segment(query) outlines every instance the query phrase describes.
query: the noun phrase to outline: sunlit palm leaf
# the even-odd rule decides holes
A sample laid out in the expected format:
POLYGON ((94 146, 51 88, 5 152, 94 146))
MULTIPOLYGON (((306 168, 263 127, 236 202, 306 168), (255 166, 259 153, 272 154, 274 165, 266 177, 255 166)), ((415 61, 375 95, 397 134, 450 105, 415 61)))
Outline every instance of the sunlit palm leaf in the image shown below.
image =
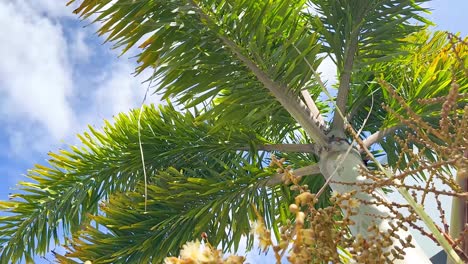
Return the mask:
POLYGON ((297 95, 301 89, 309 89, 314 97, 318 96, 320 89, 311 78, 312 72, 306 61, 317 67, 320 60, 317 56, 321 47, 317 43, 317 35, 308 31, 308 25, 301 11, 304 7, 304 1, 214 1, 210 0, 198 1, 144 1, 120 0, 111 5, 105 5, 111 1, 102 1, 83 1, 76 12, 86 16, 97 13, 97 20, 103 20, 104 24, 98 31, 102 34, 108 34, 108 39, 115 42, 117 46, 123 46, 125 51, 138 43, 143 50, 139 56, 138 73, 149 67, 157 68, 152 78, 159 80, 157 91, 162 91, 166 97, 175 96, 178 101, 189 106, 195 105, 218 98, 207 115, 212 118, 222 115, 223 122, 240 122, 251 125, 267 121, 270 126, 275 127, 278 114, 281 120, 289 116, 257 78, 239 58, 235 52, 240 52, 261 69, 272 81, 297 95), (236 51, 226 45, 226 41, 235 46, 236 51), (245 119, 245 114, 251 118, 245 119))
POLYGON ((414 32, 421 30, 426 23, 430 23, 421 16, 421 12, 427 11, 420 5, 428 0, 357 0, 353 1, 343 0, 328 1, 322 0, 311 0, 307 2, 311 5, 311 17, 314 22, 316 30, 321 33, 324 43, 330 48, 330 52, 336 60, 339 71, 342 71, 344 67, 346 54, 350 49, 354 49, 355 53, 349 55, 356 56, 355 64, 363 66, 380 61, 387 61, 402 53, 400 48, 404 43, 402 39, 414 32), (421 26, 415 23, 420 20, 421 26), (357 49, 351 47, 357 44, 357 49), (314 15, 315 11, 319 15, 314 15))
MULTIPOLYGON (((381 101, 400 112, 399 106, 375 80, 382 78, 391 85, 425 118, 435 118, 432 109, 415 106, 416 99, 438 96, 449 84, 447 71, 451 56, 440 57, 425 50, 427 57, 419 58, 420 49, 427 40, 420 36, 413 39, 407 35, 421 28, 410 23, 414 20, 425 21, 417 14, 424 9, 416 5, 425 1, 367 0, 308 1, 319 11, 319 16, 308 16, 305 0, 286 1, 204 0, 195 1, 129 0, 83 0, 76 12, 86 17, 91 16, 103 22, 98 33, 105 35, 125 52, 137 44, 140 48, 138 73, 146 69, 154 69, 155 91, 176 99, 184 107, 199 107, 180 114, 170 106, 159 108, 149 107, 142 113, 141 139, 149 181, 148 209, 144 210, 144 183, 138 136, 138 111, 118 116, 114 125, 106 124, 103 133, 91 128, 91 132, 80 137, 85 147, 51 153, 50 166, 38 166, 27 175, 35 182, 22 183, 15 200, 0 203, 0 208, 10 214, 0 219, 1 262, 14 262, 37 253, 42 254, 49 250, 49 240, 59 240, 58 230, 81 235, 70 248, 74 257, 111 262, 139 262, 158 261, 169 253, 174 255, 186 240, 197 238, 200 232, 207 231, 213 244, 220 243, 226 248, 239 243, 240 236, 248 232, 251 215, 250 201, 255 203, 269 225, 277 229, 276 221, 285 221, 290 216, 285 206, 292 200, 287 187, 263 188, 261 179, 273 173, 265 168, 266 152, 256 152, 259 143, 309 142, 304 131, 299 126, 284 105, 300 103, 295 101, 278 102, 278 95, 264 88, 269 81, 287 98, 299 99, 301 89, 307 89, 316 99, 321 91, 313 77, 313 71, 321 61, 320 52, 328 52, 335 58, 341 77, 359 68, 352 76, 351 95, 344 97, 353 117, 352 122, 357 128, 363 124, 371 101, 363 97, 368 93, 374 93, 374 108, 364 130, 372 132, 397 123, 396 118, 380 108, 381 101), (109 199, 99 214, 98 202, 109 199), (100 225, 102 229, 88 226, 91 220, 100 225), (350 67, 346 68, 346 58, 351 58, 350 67), (412 54, 407 57, 397 57, 402 54, 412 54)), ((295 167, 316 162, 316 156, 301 154, 287 154, 288 159, 295 167)), ((312 192, 322 185, 321 178, 305 177, 312 192)), ((382 144, 388 153, 395 153, 396 145, 388 141, 382 144)), ((466 80, 458 76, 462 90, 466 92, 466 80)), ((437 50, 439 40, 429 43, 437 50)), ((320 130, 317 139, 326 139, 320 130)))
MULTIPOLYGON (((138 182, 143 179, 142 165, 138 140, 138 110, 128 115, 120 114, 113 125, 108 123, 101 132, 90 127, 92 133, 86 133, 80 137, 85 147, 80 148, 71 146, 71 150, 62 150, 58 153, 50 153, 49 166, 39 165, 28 173, 28 177, 36 183, 24 182, 19 185, 21 192, 12 196, 17 199, 0 203, 1 208, 12 215, 1 216, 0 233, 2 248, 1 260, 14 262, 24 256, 30 256, 37 253, 42 254, 49 250, 49 242, 52 237, 57 242, 59 238, 57 233, 59 229, 65 231, 65 235, 79 230, 86 221, 88 213, 98 213, 97 203, 112 193, 133 190, 138 182)), ((254 152, 241 152, 238 148, 255 150, 256 145, 265 141, 252 130, 244 127, 226 127, 214 133, 210 133, 214 125, 206 122, 196 122, 196 117, 189 112, 179 113, 169 105, 158 110, 153 107, 146 107, 141 117, 141 138, 148 174, 153 175, 159 170, 169 167, 186 168, 200 173, 212 170, 227 170, 245 162, 247 157, 253 167, 261 167, 263 158, 254 152)))
MULTIPOLYGON (((66 256, 80 259, 83 261, 90 260, 94 263, 160 263, 165 256, 172 255, 177 256, 180 248, 186 241, 200 239, 201 232, 207 232, 211 244, 222 245, 225 250, 238 248, 241 236, 246 236, 248 245, 252 245, 252 238, 249 234, 251 221, 255 220, 252 204, 264 216, 269 226, 277 226, 279 221, 290 218, 290 213, 285 208, 293 199, 288 188, 276 187, 272 189, 265 186, 264 176, 269 173, 250 171, 243 168, 219 172, 211 171, 202 175, 189 171, 180 172, 174 169, 162 171, 152 177, 149 188, 147 213, 144 209, 144 199, 141 194, 144 187, 140 184, 135 192, 121 193, 111 196, 109 202, 101 206, 104 215, 91 218, 99 225, 89 225, 86 230, 80 231, 80 237, 74 240, 71 253, 66 256), (230 177, 235 180, 225 180, 230 177)), ((308 180, 309 183, 317 182, 311 189, 320 188, 320 181, 308 180)))
MULTIPOLYGON (((468 59, 466 46, 458 45, 457 55, 448 40, 446 33, 438 32, 432 34, 422 31, 407 38, 408 43, 402 48, 407 55, 397 57, 393 61, 375 65, 364 69, 358 76, 363 76, 363 84, 354 86, 355 102, 350 111, 355 111, 352 122, 357 128, 362 125, 370 109, 372 100, 374 100, 374 109, 364 129, 374 133, 380 129, 395 126, 401 126, 395 133, 402 136, 407 129, 403 127, 398 117, 389 113, 379 105, 385 104, 404 117, 408 117, 408 113, 404 106, 381 85, 377 80, 384 80, 390 88, 394 90, 417 115, 437 129, 439 127, 440 111, 443 101, 437 101, 437 98, 447 96, 453 81, 459 85, 459 93, 464 94, 468 93, 468 77, 466 73, 467 64, 458 58, 468 59), (421 100, 426 100, 435 98, 434 103, 421 103, 421 100)), ((389 138, 381 143, 388 156, 390 163, 396 162, 400 150, 393 140, 389 138)), ((464 109, 462 105, 468 103, 467 97, 459 99, 460 109, 464 109)))

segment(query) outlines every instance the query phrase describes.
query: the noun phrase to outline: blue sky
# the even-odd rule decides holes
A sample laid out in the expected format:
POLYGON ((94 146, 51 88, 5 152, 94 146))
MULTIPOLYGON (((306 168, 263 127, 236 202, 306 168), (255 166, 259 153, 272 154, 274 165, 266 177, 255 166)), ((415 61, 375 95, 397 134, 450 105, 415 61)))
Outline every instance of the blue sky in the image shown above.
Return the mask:
MULTIPOLYGON (((146 87, 142 82, 146 76, 132 76, 135 63, 130 54, 117 58, 119 52, 111 49, 109 44, 102 45, 103 38, 97 38, 95 24, 84 27, 88 22, 82 22, 71 13, 74 7, 64 7, 66 1, 48 0, 0 0, 0 150, 0 176, 2 180, 0 187, 0 199, 5 201, 17 182, 25 179, 23 175, 36 163, 45 163, 47 152, 56 150, 65 143, 77 144, 75 135, 85 130, 88 123, 100 127, 103 119, 110 119, 113 115, 139 106, 143 98, 146 87)), ((468 22, 465 16, 468 9, 468 0, 436 0, 427 4, 434 12, 429 17, 439 25, 435 29, 461 32, 464 37, 468 34, 468 22)), ((333 68, 325 65, 322 69, 328 75, 333 75, 333 68)), ((152 95, 146 102, 158 102, 158 97, 152 95)))

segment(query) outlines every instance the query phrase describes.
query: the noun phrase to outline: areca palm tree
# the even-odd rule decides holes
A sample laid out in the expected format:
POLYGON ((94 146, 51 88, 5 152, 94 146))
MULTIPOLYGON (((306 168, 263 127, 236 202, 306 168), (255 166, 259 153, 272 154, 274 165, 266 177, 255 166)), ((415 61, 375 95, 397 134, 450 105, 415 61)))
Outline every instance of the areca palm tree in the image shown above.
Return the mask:
MULTIPOLYGON (((101 131, 92 127, 80 137, 83 146, 51 153, 48 166, 38 165, 27 174, 32 182, 21 182, 21 191, 10 201, 1 202, 1 208, 11 214, 3 217, 0 225, 1 263, 14 262, 48 252, 52 243, 61 243, 64 236, 70 252, 65 256, 56 255, 62 262, 89 261, 97 263, 159 263, 168 255, 177 255, 184 242, 196 239, 203 231, 209 235, 211 243, 227 249, 238 249, 241 237, 247 237, 247 247, 251 247, 250 222, 256 218, 253 204, 277 236, 279 227, 294 216, 285 208, 294 201, 294 194, 282 180, 283 175, 267 166, 270 153, 283 157, 313 193, 328 185, 337 192, 357 190, 355 186, 338 182, 359 184, 362 180, 358 168, 370 157, 369 170, 385 170, 373 156, 377 151, 386 154, 389 167, 403 166, 398 160, 403 147, 390 137, 403 134, 413 129, 400 120, 409 113, 400 99, 404 100, 412 111, 435 128, 439 126, 435 107, 418 104, 418 100, 448 96, 453 79, 457 82, 459 93, 466 93, 468 86, 466 73, 460 65, 466 62, 466 49, 458 50, 455 56, 450 55, 450 44, 443 33, 428 34, 424 28, 430 23, 423 18, 423 0, 295 0, 291 1, 207 0, 82 0, 75 13, 100 23, 99 33, 126 51, 135 46, 140 48, 137 73, 151 69, 150 85, 154 92, 162 93, 168 102, 165 106, 147 106, 116 117, 113 123, 106 123, 101 131), (330 58, 337 67, 337 85, 333 89, 323 82, 317 69, 325 58, 330 58), (358 146, 352 131, 365 131, 359 135, 362 143, 358 146), (367 150, 377 144, 373 154, 367 150), (329 95, 336 88, 336 96, 329 95)), ((392 224, 392 213, 372 204, 362 205, 349 232, 367 237, 369 227, 375 223, 383 230, 392 224)), ((399 188, 408 203, 434 231, 426 214, 405 188, 399 188)), ((406 249, 404 264, 410 261, 429 262, 417 245, 414 249, 406 249)), ((359 200, 369 201, 376 196, 386 199, 384 192, 376 188, 372 193, 358 192, 359 200)), ((320 197, 317 206, 328 206, 330 193, 328 188, 320 197)), ((444 236, 437 236, 438 243, 445 245, 444 236)), ((434 155, 429 151, 424 154, 430 159, 434 155)))

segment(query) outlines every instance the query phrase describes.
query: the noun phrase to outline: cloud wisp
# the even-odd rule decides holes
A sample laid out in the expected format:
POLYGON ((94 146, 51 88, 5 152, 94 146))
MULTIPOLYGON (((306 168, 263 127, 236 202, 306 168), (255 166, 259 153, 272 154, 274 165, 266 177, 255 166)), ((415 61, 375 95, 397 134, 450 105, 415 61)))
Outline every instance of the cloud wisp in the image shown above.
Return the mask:
MULTIPOLYGON (((146 76, 131 76, 135 65, 134 60, 117 59, 117 51, 110 51, 110 45, 98 45, 103 41, 95 36, 93 27, 82 28, 87 22, 80 22, 72 13, 73 8, 67 7, 53 0, 26 1, 18 0, 0 1, 0 25, 6 25, 0 33, 0 114, 0 133, 3 137, 1 144, 7 148, 4 154, 0 156, 0 171, 10 171, 26 164, 30 167, 45 157, 45 153, 63 146, 63 142, 78 143, 74 134, 84 132, 88 123, 98 127, 102 126, 104 119, 111 119, 113 115, 140 107, 147 85, 142 84, 146 76)), ((158 97, 150 97, 148 102, 158 102, 158 97)), ((11 179, 11 183, 16 182, 18 178, 11 179)))

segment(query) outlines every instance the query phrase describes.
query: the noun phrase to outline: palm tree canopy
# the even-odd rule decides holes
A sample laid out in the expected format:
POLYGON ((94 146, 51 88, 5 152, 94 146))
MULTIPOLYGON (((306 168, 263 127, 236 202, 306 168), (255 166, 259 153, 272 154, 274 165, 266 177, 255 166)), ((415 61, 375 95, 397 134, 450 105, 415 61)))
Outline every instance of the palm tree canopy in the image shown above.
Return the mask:
MULTIPOLYGON (((468 81, 444 34, 430 34, 423 30, 429 22, 422 17, 424 1, 396 0, 296 0, 292 1, 208 0, 81 0, 75 13, 100 23, 99 33, 125 52, 137 45, 140 49, 136 73, 151 69, 154 92, 162 93, 171 103, 161 107, 148 106, 116 117, 113 123, 106 123, 101 132, 94 128, 80 136, 83 145, 50 154, 48 166, 38 165, 27 174, 31 181, 20 183, 20 191, 13 200, 0 202, 0 208, 10 214, 0 217, 1 262, 15 262, 48 252, 51 239, 57 244, 64 237, 73 236, 68 257, 107 263, 134 263, 159 262, 169 254, 176 254, 182 244, 198 237, 201 232, 209 233, 211 242, 226 249, 238 247, 241 236, 248 236, 248 246, 252 245, 249 222, 255 218, 251 205, 255 204, 269 226, 279 235, 278 225, 292 218, 287 208, 293 196, 286 186, 269 184, 268 178, 276 173, 266 163, 270 152, 285 158, 294 169, 318 163, 316 148, 327 145, 329 127, 344 135, 344 122, 340 114, 347 116, 352 126, 373 133, 386 128, 399 127, 391 132, 402 133, 398 117, 381 107, 381 102, 404 116, 404 108, 377 81, 385 79, 408 103, 414 112, 438 126, 435 105, 419 105, 418 100, 446 95, 453 77, 457 79, 462 93, 468 90, 468 81), (335 106, 322 96, 324 85, 317 77, 317 68, 327 56, 337 65, 338 91, 335 106), (296 152, 264 147, 279 144, 315 144, 309 151, 296 152), (320 124, 320 114, 335 113, 328 128, 320 124), (145 182, 140 146, 143 151, 147 182, 145 182)), ((394 141, 389 138, 380 142, 391 163, 399 151, 394 141)), ((304 181, 313 192, 323 186, 323 177, 305 177, 304 181)), ((320 205, 325 207, 328 197, 323 195, 320 205)), ((73 261, 59 255, 58 260, 73 261)))

